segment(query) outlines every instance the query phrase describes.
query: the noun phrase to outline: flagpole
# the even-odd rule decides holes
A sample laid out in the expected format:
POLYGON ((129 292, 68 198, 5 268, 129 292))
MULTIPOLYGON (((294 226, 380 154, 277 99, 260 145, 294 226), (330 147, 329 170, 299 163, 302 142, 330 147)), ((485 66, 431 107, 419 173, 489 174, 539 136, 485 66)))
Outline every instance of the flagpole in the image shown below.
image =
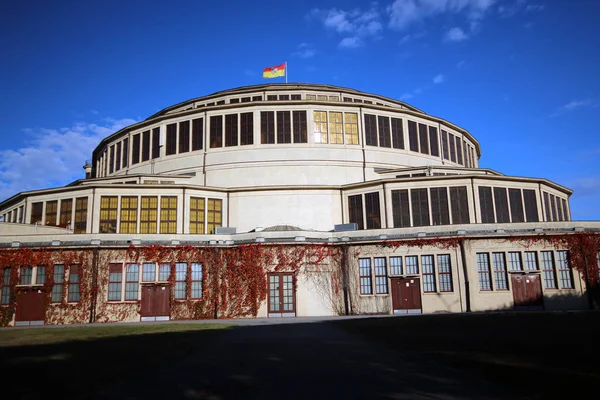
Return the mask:
POLYGON ((287 60, 285 63, 285 69, 286 85, 288 82, 288 69, 287 60))

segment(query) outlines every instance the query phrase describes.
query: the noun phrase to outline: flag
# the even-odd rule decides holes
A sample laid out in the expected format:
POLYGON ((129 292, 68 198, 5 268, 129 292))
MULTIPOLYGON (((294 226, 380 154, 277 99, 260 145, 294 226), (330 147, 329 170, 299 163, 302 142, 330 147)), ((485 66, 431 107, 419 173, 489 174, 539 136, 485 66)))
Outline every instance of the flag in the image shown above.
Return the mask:
POLYGON ((265 68, 263 72, 263 78, 273 78, 281 76, 285 76, 285 70, 286 64, 284 63, 282 64, 277 66, 269 67, 265 68))

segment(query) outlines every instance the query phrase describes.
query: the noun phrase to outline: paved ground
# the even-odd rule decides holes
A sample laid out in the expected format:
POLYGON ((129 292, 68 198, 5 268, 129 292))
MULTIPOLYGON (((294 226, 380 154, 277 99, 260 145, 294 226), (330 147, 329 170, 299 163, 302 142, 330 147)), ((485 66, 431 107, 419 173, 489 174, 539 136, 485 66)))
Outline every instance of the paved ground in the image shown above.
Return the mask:
POLYGON ((391 350, 376 343, 370 343, 328 321, 314 321, 300 323, 297 318, 293 323, 270 324, 266 326, 240 326, 227 331, 207 350, 192 353, 178 362, 152 371, 135 371, 101 390, 95 397, 99 399, 225 399, 309 399, 354 398, 423 399, 514 399, 519 397, 506 392, 503 388, 461 371, 437 364, 419 356, 391 350))

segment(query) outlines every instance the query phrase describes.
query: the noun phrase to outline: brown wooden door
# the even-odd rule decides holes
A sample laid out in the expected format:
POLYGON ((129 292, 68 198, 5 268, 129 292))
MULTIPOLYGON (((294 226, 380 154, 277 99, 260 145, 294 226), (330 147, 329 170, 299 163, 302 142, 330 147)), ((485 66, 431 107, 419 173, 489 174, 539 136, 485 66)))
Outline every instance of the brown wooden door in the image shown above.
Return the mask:
POLYGON ((169 286, 157 285, 143 285, 142 287, 141 306, 140 313, 142 321, 151 321, 159 319, 167 319, 170 317, 169 286))
POLYGON ((528 310, 543 309, 543 299, 540 275, 536 274, 512 274, 511 279, 514 302, 514 306, 516 310, 528 310))
POLYGON ((296 313, 296 303, 295 296, 296 292, 293 274, 289 273, 273 273, 268 276, 269 293, 268 304, 268 317, 293 317, 296 313))
POLYGON ((392 294, 392 305, 394 314, 416 313, 420 313, 422 309, 420 287, 420 278, 391 278, 392 294))
POLYGON ((45 294, 40 290, 31 290, 29 291, 19 293, 17 297, 17 304, 15 316, 16 325, 40 325, 44 323, 45 319, 45 305, 46 301, 45 294))

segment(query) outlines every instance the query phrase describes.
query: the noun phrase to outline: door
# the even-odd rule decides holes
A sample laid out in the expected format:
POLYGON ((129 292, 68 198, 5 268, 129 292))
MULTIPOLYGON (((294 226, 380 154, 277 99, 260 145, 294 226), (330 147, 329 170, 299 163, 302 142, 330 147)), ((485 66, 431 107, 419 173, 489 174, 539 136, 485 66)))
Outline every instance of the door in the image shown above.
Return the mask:
POLYGON ((17 295, 17 303, 15 315, 15 326, 43 325, 45 320, 45 306, 46 298, 44 293, 40 290, 31 290, 22 292, 17 295))
POLYGON ((421 313, 422 311, 420 288, 420 279, 418 278, 403 277, 403 278, 391 278, 392 294, 392 300, 393 314, 421 313))
POLYGON ((154 321, 169 320, 170 315, 169 286, 159 285, 142 285, 141 306, 140 313, 141 317, 141 321, 154 321))
POLYGON ((293 317, 296 315, 295 298, 295 284, 293 274, 289 273, 273 273, 268 275, 269 294, 268 309, 269 307, 268 316, 271 317, 293 317))
POLYGON ((536 274, 512 274, 511 279, 515 310, 539 310, 543 309, 543 299, 540 275, 536 274))

